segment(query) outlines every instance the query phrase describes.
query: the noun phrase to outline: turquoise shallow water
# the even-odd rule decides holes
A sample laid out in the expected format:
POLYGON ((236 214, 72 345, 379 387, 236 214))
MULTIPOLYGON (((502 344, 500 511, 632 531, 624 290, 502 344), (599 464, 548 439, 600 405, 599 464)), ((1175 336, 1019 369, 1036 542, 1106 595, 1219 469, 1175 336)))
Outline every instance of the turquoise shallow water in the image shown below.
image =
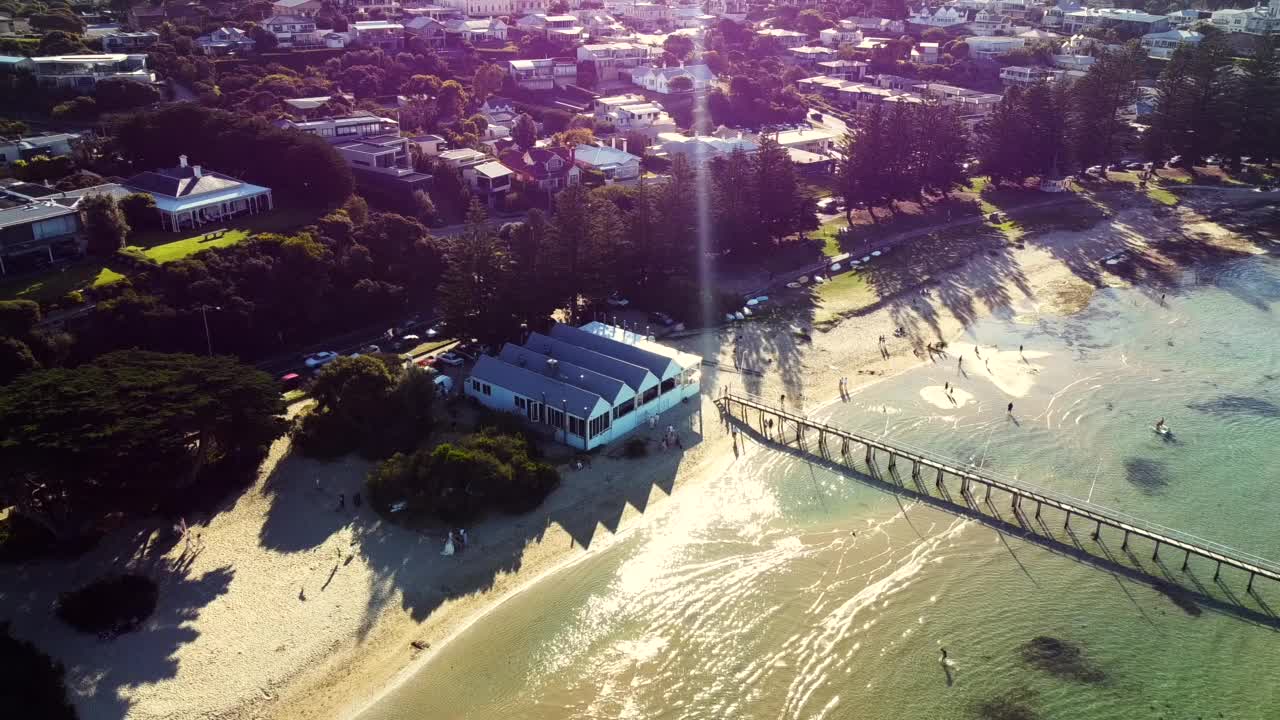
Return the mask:
MULTIPOLYGON (((1136 540, 1127 556, 1116 532, 1094 545, 1087 526, 1066 535, 1060 514, 1045 512, 1045 531, 1131 566, 1176 577, 1211 600, 1162 592, 1137 577, 1022 538, 778 451, 755 445, 724 477, 681 491, 625 539, 515 597, 439 651, 416 675, 366 712, 361 720, 451 718, 1280 718, 1280 635, 1270 617, 1280 606, 1280 587, 1260 580, 1256 597, 1244 593, 1245 577, 1229 570, 1214 584, 1212 563, 1192 559, 1190 574, 1179 573, 1181 557, 1162 552, 1163 567, 1151 563, 1151 544, 1136 540), (1057 662, 1034 662, 1037 649, 1057 662), (944 646, 952 664, 938 662, 944 646)), ((1021 315, 982 322, 962 342, 979 343, 981 357, 958 342, 968 376, 957 373, 955 356, 867 388, 847 402, 815 411, 835 424, 877 433, 1274 559, 1280 559, 1280 351, 1280 262, 1258 257, 1199 269, 1161 303, 1138 290, 1106 290, 1084 312, 1068 318, 1021 315), (1160 416, 1174 429, 1174 441, 1163 440, 1150 429, 1160 416), (955 406, 941 388, 955 382, 955 406)), ((995 509, 1008 519, 1006 500, 995 509)))

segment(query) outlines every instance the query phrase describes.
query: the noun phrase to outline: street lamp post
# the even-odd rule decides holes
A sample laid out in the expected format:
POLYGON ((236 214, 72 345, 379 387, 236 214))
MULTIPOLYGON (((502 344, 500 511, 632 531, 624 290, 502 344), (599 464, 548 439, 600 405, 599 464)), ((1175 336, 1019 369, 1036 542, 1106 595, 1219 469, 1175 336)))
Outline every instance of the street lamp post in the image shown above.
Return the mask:
POLYGON ((207 318, 207 309, 221 310, 221 306, 215 306, 201 305, 201 310, 204 330, 206 337, 207 349, 208 355, 212 356, 212 349, 211 336, 207 318))

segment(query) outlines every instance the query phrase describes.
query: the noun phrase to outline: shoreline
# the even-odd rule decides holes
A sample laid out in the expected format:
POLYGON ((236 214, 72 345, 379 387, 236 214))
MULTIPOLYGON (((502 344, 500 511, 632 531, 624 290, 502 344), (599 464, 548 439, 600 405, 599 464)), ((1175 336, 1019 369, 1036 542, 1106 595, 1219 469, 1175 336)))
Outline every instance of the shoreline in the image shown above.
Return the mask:
POLYGON ((348 457, 328 464, 290 455, 287 438, 277 442, 253 486, 199 526, 206 540, 194 556, 175 546, 160 551, 108 543, 73 562, 24 566, 0 584, 0 617, 68 667, 68 685, 84 719, 200 717, 221 720, 314 720, 356 717, 427 667, 441 649, 522 592, 644 528, 643 518, 661 516, 678 488, 696 485, 736 460, 712 400, 724 385, 774 399, 785 393, 789 410, 817 414, 840 402, 839 378, 847 378, 849 395, 929 362, 911 349, 939 339, 958 344, 970 325, 993 316, 1012 322, 1034 322, 1039 315, 1068 315, 1085 308, 1097 289, 1127 285, 1157 288, 1157 269, 1166 276, 1214 257, 1266 252, 1237 228, 1227 229, 1188 207, 1163 216, 1144 206, 1124 209, 1088 230, 1059 230, 1042 233, 1009 254, 1019 273, 1016 284, 1004 277, 982 286, 984 254, 971 255, 945 277, 973 297, 971 312, 960 317, 947 306, 932 277, 910 286, 931 290, 915 302, 887 303, 799 339, 784 329, 793 322, 785 317, 712 330, 673 343, 693 353, 716 347, 703 371, 703 393, 674 419, 688 433, 703 424, 700 439, 680 454, 655 452, 637 461, 597 455, 588 468, 564 471, 561 486, 537 509, 521 516, 492 516, 470 530, 474 546, 455 558, 439 557, 439 539, 386 522, 369 508, 335 514, 331 495, 360 492, 369 463, 348 457), (60 626, 41 603, 88 577, 124 567, 149 567, 162 562, 168 589, 143 631, 122 636, 111 643, 93 643, 60 626), (1154 268, 1145 275, 1100 274, 1097 285, 1082 281, 1081 257, 1093 271, 1117 245, 1134 255, 1133 269, 1154 268), (114 684, 101 682, 101 675, 132 663, 157 668, 153 676, 132 675, 114 684), (761 378, 730 370, 741 352, 744 367, 765 371, 761 378), (991 291, 1005 293, 1004 304, 987 305, 991 291), (888 354, 882 356, 875 338, 886 335, 888 354), (212 590, 202 585, 212 577, 222 582, 212 590), (905 338, 891 335, 897 326, 908 329, 905 338))

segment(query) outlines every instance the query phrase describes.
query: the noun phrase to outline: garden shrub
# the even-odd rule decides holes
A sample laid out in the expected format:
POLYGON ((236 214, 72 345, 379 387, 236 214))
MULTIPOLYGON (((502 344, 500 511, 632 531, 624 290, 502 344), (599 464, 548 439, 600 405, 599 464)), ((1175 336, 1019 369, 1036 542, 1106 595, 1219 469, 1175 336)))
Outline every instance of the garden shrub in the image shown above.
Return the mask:
POLYGON ((133 574, 104 577, 78 590, 61 594, 56 609, 58 617, 79 631, 90 633, 120 633, 135 630, 155 609, 158 598, 158 587, 155 582, 144 576, 133 574))

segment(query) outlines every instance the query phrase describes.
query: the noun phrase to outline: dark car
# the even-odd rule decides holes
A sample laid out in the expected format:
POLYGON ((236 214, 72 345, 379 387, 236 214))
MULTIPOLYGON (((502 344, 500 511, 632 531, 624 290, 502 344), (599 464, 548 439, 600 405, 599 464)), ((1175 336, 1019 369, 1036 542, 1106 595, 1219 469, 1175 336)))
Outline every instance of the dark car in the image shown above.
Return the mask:
POLYGON ((667 327, 671 326, 675 323, 674 319, 669 315, 664 312, 656 311, 649 313, 648 318, 651 322, 667 327))

